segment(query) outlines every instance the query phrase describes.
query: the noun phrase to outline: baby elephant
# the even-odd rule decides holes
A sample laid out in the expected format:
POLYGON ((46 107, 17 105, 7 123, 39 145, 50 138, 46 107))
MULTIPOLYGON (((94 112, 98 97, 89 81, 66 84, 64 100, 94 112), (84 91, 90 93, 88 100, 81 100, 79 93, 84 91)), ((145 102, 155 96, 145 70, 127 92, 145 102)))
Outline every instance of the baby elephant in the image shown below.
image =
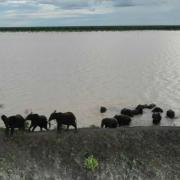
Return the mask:
POLYGON ((167 117, 172 119, 175 118, 175 112, 172 110, 168 110, 166 113, 166 115, 167 117))
POLYGON ((20 130, 24 131, 25 129, 25 119, 20 115, 16 115, 8 117, 4 115, 2 115, 1 118, 3 121, 5 125, 6 129, 6 134, 9 135, 9 129, 11 130, 10 134, 12 137, 14 133, 14 129, 17 128, 20 130))
POLYGON ((104 118, 105 119, 102 119, 101 123, 101 127, 102 129, 105 125, 105 128, 117 128, 118 124, 117 120, 114 118, 104 118))
POLYGON ((161 115, 158 111, 158 113, 154 113, 152 114, 153 124, 158 125, 160 123, 161 119, 161 115))
POLYGON ((32 127, 32 132, 34 131, 37 126, 39 126, 41 131, 42 131, 43 128, 47 130, 48 130, 47 125, 48 122, 46 117, 45 116, 31 113, 26 117, 26 120, 31 120, 31 124, 29 128, 29 132, 30 132, 32 127))
POLYGON ((132 119, 128 116, 124 115, 115 115, 114 118, 117 119, 119 126, 128 126, 130 124, 131 120, 132 119))

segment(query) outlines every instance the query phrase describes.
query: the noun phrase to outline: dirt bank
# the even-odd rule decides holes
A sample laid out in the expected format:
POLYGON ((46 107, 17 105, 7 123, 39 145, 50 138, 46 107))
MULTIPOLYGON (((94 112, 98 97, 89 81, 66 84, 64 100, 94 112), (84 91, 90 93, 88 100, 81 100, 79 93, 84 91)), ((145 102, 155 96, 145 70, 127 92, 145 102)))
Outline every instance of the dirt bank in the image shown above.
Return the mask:
POLYGON ((28 133, 22 134, 20 133, 16 134, 14 139, 5 139, 3 130, 0 131, 0 180, 4 180, 8 179, 13 180, 17 179, 36 180, 77 180, 87 180, 91 179, 114 180, 132 180, 147 180, 153 179, 162 180, 180 179, 180 128, 176 127, 135 127, 133 128, 103 129, 87 128, 79 129, 78 133, 74 133, 74 130, 68 132, 64 131, 60 134, 57 134, 56 131, 28 133), (93 155, 98 160, 99 164, 98 168, 93 171, 88 171, 84 166, 84 158, 89 155, 93 155))

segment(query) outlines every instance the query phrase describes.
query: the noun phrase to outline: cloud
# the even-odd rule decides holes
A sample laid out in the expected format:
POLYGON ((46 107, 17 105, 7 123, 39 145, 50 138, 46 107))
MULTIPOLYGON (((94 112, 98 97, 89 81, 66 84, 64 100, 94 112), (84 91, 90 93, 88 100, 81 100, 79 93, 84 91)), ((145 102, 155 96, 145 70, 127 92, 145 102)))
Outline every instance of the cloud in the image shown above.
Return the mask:
POLYGON ((0 26, 6 24, 10 26, 13 24, 22 24, 27 23, 27 25, 31 25, 39 23, 45 23, 51 25, 53 21, 56 25, 69 24, 78 25, 82 23, 82 25, 87 24, 91 25, 94 24, 98 25, 99 24, 121 24, 143 24, 147 23, 152 24, 158 24, 178 23, 178 21, 180 25, 180 0, 0 0, 0 26))
POLYGON ((53 1, 53 4, 51 0, 35 0, 37 1, 31 0, 19 0, 16 4, 15 1, 10 1, 6 0, 8 1, 3 1, 4 6, 9 6, 9 9, 7 10, 3 13, 1 12, 0 14, 7 17, 8 18, 15 18, 13 19, 20 18, 61 18, 72 17, 76 17, 84 15, 88 15, 103 14, 111 12, 111 9, 100 5, 98 6, 94 6, 90 4, 84 3, 79 3, 82 1, 77 1, 80 2, 76 4, 72 1, 68 1, 70 2, 66 3, 63 1, 53 1))

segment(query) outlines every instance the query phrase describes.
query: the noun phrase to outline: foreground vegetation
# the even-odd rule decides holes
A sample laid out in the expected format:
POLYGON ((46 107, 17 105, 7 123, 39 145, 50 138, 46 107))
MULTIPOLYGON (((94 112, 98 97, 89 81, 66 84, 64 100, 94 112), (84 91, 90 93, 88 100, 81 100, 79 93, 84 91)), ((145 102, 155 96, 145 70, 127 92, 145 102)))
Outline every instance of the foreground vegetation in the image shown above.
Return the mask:
POLYGON ((86 128, 79 129, 75 134, 75 130, 63 131, 60 134, 55 131, 38 132, 21 134, 21 132, 17 131, 16 136, 12 139, 6 138, 4 134, 4 130, 0 130, 0 180, 37 180, 41 179, 46 180, 109 180, 146 180, 180 180, 180 128, 176 127, 162 127, 156 126, 154 127, 136 127, 130 128, 121 127, 116 129, 86 128))
POLYGON ((85 31, 125 31, 142 30, 180 30, 180 25, 152 25, 150 26, 73 26, 49 27, 0 27, 0 32, 16 32, 20 31, 24 32, 28 31, 32 32, 47 31, 52 31, 67 32, 71 32, 78 31, 76 32, 85 31))

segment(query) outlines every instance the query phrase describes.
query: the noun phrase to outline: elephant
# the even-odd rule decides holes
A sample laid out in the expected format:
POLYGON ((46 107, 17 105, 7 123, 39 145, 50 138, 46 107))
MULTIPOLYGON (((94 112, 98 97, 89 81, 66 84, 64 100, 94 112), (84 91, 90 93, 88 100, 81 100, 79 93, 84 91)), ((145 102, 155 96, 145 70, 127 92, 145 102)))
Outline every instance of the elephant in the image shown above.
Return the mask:
POLYGON ((130 109, 125 108, 121 110, 121 114, 123 115, 127 115, 128 116, 133 117, 134 115, 131 109, 130 109))
POLYGON ((118 124, 118 121, 114 118, 104 118, 105 119, 102 119, 101 123, 101 127, 102 129, 105 125, 105 128, 117 128, 118 124))
POLYGON ((20 115, 18 114, 13 116, 7 117, 6 115, 2 115, 1 118, 3 121, 5 125, 6 129, 6 133, 9 137, 9 128, 10 130, 10 134, 12 137, 14 133, 14 129, 17 128, 20 130, 24 131, 25 129, 25 119, 20 115))
POLYGON ((126 126, 130 124, 131 120, 132 119, 128 116, 124 115, 115 115, 114 117, 118 122, 119 126, 126 126))
POLYGON ((152 114, 153 124, 158 125, 160 122, 162 118, 160 113, 158 112, 156 112, 152 114))
POLYGON ((161 107, 156 107, 152 110, 153 114, 155 112, 163 113, 163 109, 159 108, 161 107))
POLYGON ((170 110, 167 111, 166 114, 167 117, 172 119, 175 118, 175 112, 174 111, 170 109, 170 110))
POLYGON ((137 105, 135 109, 143 109, 147 108, 147 104, 143 105, 139 104, 140 105, 137 105))
POLYGON ((49 120, 49 126, 50 124, 50 123, 53 119, 56 120, 57 124, 57 131, 60 131, 62 129, 62 125, 67 125, 67 131, 69 128, 69 126, 73 126, 75 129, 76 132, 77 130, 77 124, 75 115, 71 112, 64 112, 66 113, 58 112, 55 111, 50 115, 49 120))
POLYGON ((100 108, 100 112, 103 113, 105 113, 107 110, 107 108, 102 106, 100 108))
POLYGON ((137 105, 136 109, 151 109, 155 107, 157 106, 154 104, 148 104, 150 105, 144 104, 145 105, 138 104, 140 105, 137 105))
POLYGON ((141 108, 137 108, 133 110, 131 110, 133 115, 134 117, 134 115, 138 115, 143 114, 143 109, 141 108))
POLYGON ((32 113, 30 113, 26 118, 26 120, 31 120, 31 124, 28 130, 29 130, 30 133, 32 127, 32 132, 34 131, 37 126, 39 126, 41 131, 42 131, 43 128, 47 130, 48 130, 47 124, 48 124, 47 118, 43 115, 36 114, 32 113))
POLYGON ((156 104, 149 104, 149 106, 148 104, 146 108, 151 109, 155 108, 156 106, 156 104))

